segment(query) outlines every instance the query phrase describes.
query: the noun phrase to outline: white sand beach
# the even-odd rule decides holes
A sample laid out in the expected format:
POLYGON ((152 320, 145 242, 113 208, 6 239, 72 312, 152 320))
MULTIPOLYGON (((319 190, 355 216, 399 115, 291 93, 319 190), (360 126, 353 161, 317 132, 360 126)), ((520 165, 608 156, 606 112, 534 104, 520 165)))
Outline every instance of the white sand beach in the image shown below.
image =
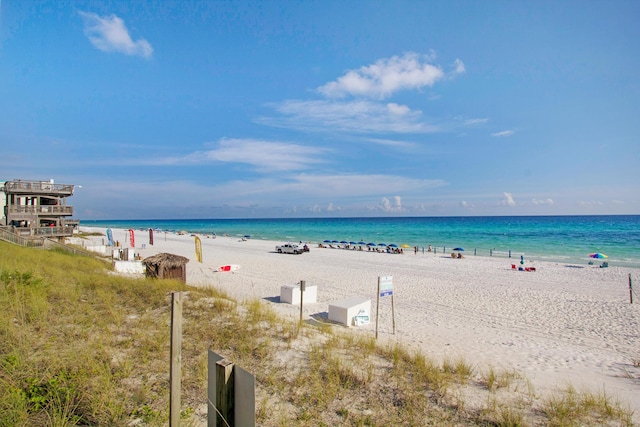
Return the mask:
MULTIPOLYGON (((640 367, 634 365, 640 364, 640 298, 630 305, 628 278, 629 272, 640 290, 640 271, 612 266, 605 268, 587 265, 574 265, 526 260, 525 267, 535 267, 535 272, 513 270, 511 264, 519 264, 519 259, 467 256, 463 259, 452 259, 449 255, 417 252, 408 248, 403 255, 341 249, 321 248, 312 242, 310 252, 299 255, 278 254, 274 250, 277 242, 218 236, 214 238, 201 235, 203 263, 195 261, 194 236, 156 232, 154 246, 148 245, 148 233, 136 231, 136 250, 143 258, 163 252, 189 257, 187 283, 194 286, 215 286, 236 299, 259 298, 284 315, 299 318, 299 307, 279 302, 280 287, 303 281, 318 288, 317 303, 304 305, 304 317, 325 318, 329 303, 351 296, 371 297, 373 317, 375 313, 377 281, 379 276, 393 276, 396 332, 392 333, 391 304, 389 296, 380 300, 379 339, 396 341, 416 349, 437 360, 462 357, 477 368, 513 369, 527 377, 538 394, 547 394, 571 384, 579 391, 603 392, 634 410, 636 422, 640 413, 640 367), (239 263, 241 269, 232 273, 217 273, 217 266, 239 263)), ((375 322, 352 329, 360 333, 374 334, 375 322)), ((126 230, 114 230, 114 239, 125 243, 126 230)), ((81 227, 83 231, 104 233, 106 229, 81 227)), ((94 236, 92 241, 107 241, 94 236)))

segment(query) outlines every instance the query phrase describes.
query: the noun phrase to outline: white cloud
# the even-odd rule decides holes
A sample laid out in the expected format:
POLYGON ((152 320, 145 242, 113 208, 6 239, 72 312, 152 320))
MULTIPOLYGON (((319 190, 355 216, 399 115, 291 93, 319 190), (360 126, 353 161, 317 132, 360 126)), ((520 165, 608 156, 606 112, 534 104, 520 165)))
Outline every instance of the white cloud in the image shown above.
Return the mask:
POLYGON ((404 149, 408 149, 416 147, 416 144, 414 143, 403 141, 389 139, 373 138, 368 138, 365 140, 379 145, 391 147, 404 149))
POLYGON ((290 143, 266 141, 249 139, 231 139, 223 138, 217 144, 217 148, 211 150, 195 152, 184 156, 150 160, 147 164, 164 165, 174 165, 205 164, 214 162, 241 163, 255 166, 258 171, 290 171, 306 169, 312 165, 324 162, 321 156, 329 150, 322 148, 304 146, 290 143))
POLYGON ((507 130, 499 132, 493 133, 492 132, 491 136, 496 137, 507 137, 512 136, 515 132, 511 130, 507 130))
POLYGON ((469 119, 465 120, 464 125, 467 126, 475 126, 485 124, 488 122, 488 118, 475 118, 473 119, 469 119))
POLYGON ((387 103, 387 108, 390 113, 394 115, 402 116, 403 115, 410 114, 411 110, 408 106, 404 105, 400 105, 395 103, 387 103))
POLYGON ((545 199, 543 200, 539 200, 534 198, 533 200, 532 198, 532 203, 535 205, 548 205, 550 206, 554 204, 554 201, 550 198, 545 199))
POLYGON ((384 197, 382 198, 381 203, 376 207, 380 210, 387 213, 394 212, 399 212, 403 210, 402 205, 401 196, 394 196, 394 201, 393 205, 388 198, 384 197))
POLYGON ((94 46, 98 49, 107 52, 118 52, 134 56, 141 56, 145 58, 151 58, 153 51, 151 44, 146 39, 140 39, 133 41, 122 19, 115 15, 100 17, 98 14, 79 11, 79 13, 84 22, 84 32, 94 46))
POLYGON ((505 206, 515 206, 516 204, 513 198, 513 197, 512 193, 504 192, 503 194, 504 198, 503 199, 500 203, 500 205, 505 206))
POLYGON ((589 201, 580 201, 579 200, 578 205, 582 207, 600 206, 604 205, 602 204, 604 203, 598 200, 593 200, 589 201))
POLYGON ((454 70, 453 73, 456 74, 462 74, 466 72, 466 69, 464 64, 460 59, 456 59, 454 62, 454 67, 453 65, 454 70))
POLYGON ((349 102, 288 100, 279 104, 271 104, 275 109, 285 117, 278 118, 272 117, 261 118, 258 122, 266 125, 296 129, 322 131, 371 132, 420 133, 433 133, 441 130, 437 127, 421 121, 422 111, 412 111, 408 106, 390 103, 386 105, 365 100, 353 101, 349 102))
MULTIPOLYGON (((336 80, 328 83, 318 88, 318 92, 322 93, 325 97, 340 98, 349 95, 383 99, 398 91, 406 89, 419 89, 425 86, 433 86, 436 82, 444 77, 444 73, 440 67, 429 63, 430 57, 411 52, 399 56, 381 59, 371 65, 362 67, 357 70, 350 70, 336 80)), ((455 66, 457 71, 465 66, 457 59, 455 66)))

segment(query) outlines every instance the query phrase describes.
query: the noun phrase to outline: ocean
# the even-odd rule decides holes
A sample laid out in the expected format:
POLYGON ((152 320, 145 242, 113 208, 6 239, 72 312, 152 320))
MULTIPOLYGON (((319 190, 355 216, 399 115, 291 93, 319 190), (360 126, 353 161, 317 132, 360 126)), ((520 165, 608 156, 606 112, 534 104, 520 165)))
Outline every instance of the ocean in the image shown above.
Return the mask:
POLYGON ((606 254, 610 265, 634 268, 640 268, 640 215, 612 215, 608 216, 531 216, 467 217, 414 217, 348 218, 246 219, 128 220, 81 220, 81 226, 143 230, 151 228, 168 232, 186 231, 190 233, 226 235, 237 237, 248 236, 253 239, 320 243, 324 240, 417 246, 421 250, 431 245, 436 251, 448 253, 457 247, 464 248, 464 256, 498 256, 519 258, 522 254, 526 259, 562 262, 570 264, 586 264, 589 260, 586 254, 598 252, 606 254))

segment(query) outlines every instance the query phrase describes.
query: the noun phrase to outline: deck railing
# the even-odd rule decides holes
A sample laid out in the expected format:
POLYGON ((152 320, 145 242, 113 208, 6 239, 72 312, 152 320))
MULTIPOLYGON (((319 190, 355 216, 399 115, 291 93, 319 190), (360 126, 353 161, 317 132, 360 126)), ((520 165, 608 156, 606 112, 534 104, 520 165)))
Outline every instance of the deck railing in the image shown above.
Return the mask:
POLYGON ((44 215, 48 214, 55 215, 62 215, 69 216, 73 215, 73 206, 59 205, 40 205, 38 206, 8 206, 7 208, 8 214, 12 215, 23 214, 33 214, 44 215))
POLYGON ((11 232, 20 236, 27 237, 65 237, 73 235, 74 227, 72 226, 50 226, 46 227, 39 227, 35 228, 25 227, 11 227, 11 232))
POLYGON ((27 238, 11 232, 8 227, 0 227, 0 239, 17 245, 28 247, 41 247, 45 249, 56 249, 79 255, 88 256, 93 256, 93 254, 85 250, 68 245, 60 243, 52 239, 46 238, 34 238, 36 237, 27 238))
POLYGON ((0 227, 0 239, 8 242, 22 246, 33 247, 39 247, 43 246, 43 238, 24 237, 18 234, 12 232, 6 227, 0 227))
POLYGON ((4 188, 5 193, 10 194, 15 194, 19 193, 24 194, 49 194, 72 195, 74 190, 74 186, 66 184, 56 184, 46 181, 6 181, 4 188))

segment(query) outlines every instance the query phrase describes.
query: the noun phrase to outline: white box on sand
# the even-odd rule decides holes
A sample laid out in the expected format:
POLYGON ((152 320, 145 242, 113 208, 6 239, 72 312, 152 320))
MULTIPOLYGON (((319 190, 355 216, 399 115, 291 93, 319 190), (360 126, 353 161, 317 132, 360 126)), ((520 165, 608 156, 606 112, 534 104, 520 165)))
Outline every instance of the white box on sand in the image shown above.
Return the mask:
MULTIPOLYGON (((298 283, 294 285, 285 285, 281 286, 280 295, 280 302, 284 303, 288 303, 294 305, 299 305, 301 297, 300 292, 300 287, 298 283)), ((303 294, 303 304, 315 303, 317 298, 317 286, 312 286, 307 284, 305 286, 305 290, 303 294)))
POLYGON ((356 323, 354 318, 364 313, 369 314, 371 305, 371 300, 368 298, 360 296, 353 296, 340 301, 334 302, 329 305, 328 316, 329 321, 331 321, 342 324, 346 326, 350 326, 364 323, 356 323))

